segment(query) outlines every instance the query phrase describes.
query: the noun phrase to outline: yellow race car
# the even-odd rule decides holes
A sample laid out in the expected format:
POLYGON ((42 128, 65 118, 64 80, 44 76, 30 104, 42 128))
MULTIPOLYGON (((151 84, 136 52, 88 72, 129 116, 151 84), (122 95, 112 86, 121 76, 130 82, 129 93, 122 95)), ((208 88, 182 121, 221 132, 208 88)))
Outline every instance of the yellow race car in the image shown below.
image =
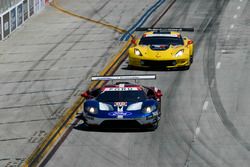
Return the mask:
POLYGON ((182 37, 179 31, 193 31, 192 28, 155 28, 152 29, 148 28, 139 28, 138 31, 146 30, 147 32, 144 33, 141 38, 136 40, 135 39, 131 40, 134 45, 129 50, 129 68, 134 67, 142 67, 163 68, 180 68, 189 69, 189 68, 193 61, 193 41, 186 37, 182 37))

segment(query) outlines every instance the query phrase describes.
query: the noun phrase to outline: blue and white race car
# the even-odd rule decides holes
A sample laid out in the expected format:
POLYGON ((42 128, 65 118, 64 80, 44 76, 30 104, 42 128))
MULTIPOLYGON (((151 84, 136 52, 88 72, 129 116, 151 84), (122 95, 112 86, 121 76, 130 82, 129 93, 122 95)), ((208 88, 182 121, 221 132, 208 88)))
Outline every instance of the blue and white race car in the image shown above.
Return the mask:
MULTIPOLYGON (((116 126, 124 125, 129 127, 134 126, 145 127, 154 131, 158 126, 161 114, 160 107, 162 93, 158 88, 154 87, 148 87, 140 85, 127 82, 120 82, 120 81, 113 84, 108 84, 100 88, 93 90, 89 90, 82 94, 86 99, 84 103, 84 110, 81 114, 81 118, 82 118, 86 126, 90 127, 97 126, 102 126, 107 127, 118 128, 116 126)), ((121 80, 156 79, 156 75, 137 75, 135 76, 114 76, 96 77, 92 77, 92 80, 103 80, 107 81, 116 80, 121 80)))

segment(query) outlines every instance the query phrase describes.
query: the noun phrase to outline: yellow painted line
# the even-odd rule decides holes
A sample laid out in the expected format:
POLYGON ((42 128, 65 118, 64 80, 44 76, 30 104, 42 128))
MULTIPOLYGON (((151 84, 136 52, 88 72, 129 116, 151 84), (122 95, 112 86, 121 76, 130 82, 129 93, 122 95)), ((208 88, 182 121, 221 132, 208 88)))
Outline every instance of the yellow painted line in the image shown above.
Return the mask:
MULTIPOLYGON (((65 113, 58 121, 51 131, 49 133, 42 141, 33 151, 30 155, 24 162, 23 167, 37 166, 41 161, 49 152, 53 147, 60 137, 62 136, 73 121, 74 120, 77 113, 82 111, 83 109, 83 101, 86 100, 82 97, 79 97, 73 105, 73 106, 68 109, 65 113)), ((51 6, 61 11, 62 12, 75 17, 101 25, 114 30, 120 33, 123 33, 128 32, 127 31, 116 26, 114 26, 110 24, 88 18, 74 13, 70 11, 65 9, 58 5, 56 0, 54 0, 51 4, 51 6)), ((101 71, 99 75, 109 75, 114 72, 114 71, 117 67, 117 62, 129 46, 130 44, 129 40, 123 47, 115 56, 109 64, 101 71)), ((91 83, 88 87, 88 89, 92 89, 96 87, 100 87, 105 83, 103 82, 91 82, 91 83)))
MULTIPOLYGON (((82 112, 83 108, 83 101, 86 100, 82 97, 79 97, 73 105, 73 106, 68 109, 65 113, 58 121, 54 127, 50 132, 42 141, 33 151, 29 157, 24 161, 23 167, 26 167, 37 166, 41 161, 49 152, 53 147, 60 137, 63 135, 67 128, 68 128, 75 118, 75 117, 78 112, 82 112)), ((120 51, 116 54, 112 60, 100 73, 100 75, 107 75, 115 71, 119 58, 124 55, 125 52, 127 48, 128 48, 130 44, 130 40, 126 42, 126 43, 120 51)), ((101 86, 105 82, 101 82, 96 85, 96 82, 91 82, 91 83, 88 87, 88 89, 92 89, 95 87, 101 86)))
POLYGON ((73 13, 73 12, 63 8, 64 7, 59 6, 57 2, 57 0, 52 0, 54 1, 50 3, 51 6, 60 11, 64 13, 72 16, 75 17, 91 22, 97 24, 101 25, 110 29, 112 29, 120 33, 125 33, 128 31, 126 30, 121 28, 110 24, 108 23, 102 22, 97 20, 91 19, 87 17, 79 15, 75 13, 73 13))

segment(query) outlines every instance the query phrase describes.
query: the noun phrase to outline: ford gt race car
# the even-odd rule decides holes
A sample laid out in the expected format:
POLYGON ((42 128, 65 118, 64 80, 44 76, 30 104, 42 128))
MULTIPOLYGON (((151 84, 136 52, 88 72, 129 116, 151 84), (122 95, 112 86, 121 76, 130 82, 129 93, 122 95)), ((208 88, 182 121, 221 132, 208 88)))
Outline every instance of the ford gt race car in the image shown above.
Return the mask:
MULTIPOLYGON (((149 87, 127 82, 122 81, 121 83, 120 81, 113 84, 109 84, 97 89, 89 90, 82 94, 86 99, 84 103, 84 110, 81 114, 84 122, 87 127, 102 127, 121 128, 118 126, 127 127, 146 127, 147 129, 154 130, 158 127, 158 123, 160 119, 161 114, 160 107, 161 98, 162 94, 160 90, 155 87, 149 87)), ((92 77, 92 81, 97 81, 103 80, 107 81, 120 80, 127 80, 150 79, 154 79, 157 77, 154 75, 138 75, 134 76, 114 76, 96 77, 92 77)))
POLYGON ((135 45, 129 49, 129 68, 134 67, 141 67, 164 68, 181 68, 188 69, 193 61, 193 41, 186 37, 182 37, 179 31, 193 31, 193 28, 139 28, 135 31, 148 31, 143 34, 141 38, 137 40, 133 39, 132 42, 135 45))

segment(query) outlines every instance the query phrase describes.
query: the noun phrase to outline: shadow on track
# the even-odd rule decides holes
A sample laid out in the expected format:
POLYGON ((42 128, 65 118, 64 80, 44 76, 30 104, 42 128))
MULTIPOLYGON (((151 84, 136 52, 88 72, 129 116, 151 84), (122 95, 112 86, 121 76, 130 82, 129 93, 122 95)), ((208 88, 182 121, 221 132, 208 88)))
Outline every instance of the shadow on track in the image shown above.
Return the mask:
POLYGON ((139 71, 156 71, 165 72, 163 71, 169 72, 182 71, 186 71, 190 68, 185 67, 179 68, 164 68, 166 67, 162 68, 155 68, 157 67, 151 68, 136 67, 132 67, 126 66, 128 67, 123 67, 120 69, 124 70, 139 71))
POLYGON ((123 126, 115 127, 116 128, 112 127, 107 127, 103 126, 99 127, 90 127, 83 123, 81 124, 79 124, 74 127, 74 129, 82 131, 97 132, 103 132, 120 133, 135 133, 142 132, 140 133, 148 132, 152 132, 155 130, 148 128, 144 128, 136 126, 134 127, 123 126))

